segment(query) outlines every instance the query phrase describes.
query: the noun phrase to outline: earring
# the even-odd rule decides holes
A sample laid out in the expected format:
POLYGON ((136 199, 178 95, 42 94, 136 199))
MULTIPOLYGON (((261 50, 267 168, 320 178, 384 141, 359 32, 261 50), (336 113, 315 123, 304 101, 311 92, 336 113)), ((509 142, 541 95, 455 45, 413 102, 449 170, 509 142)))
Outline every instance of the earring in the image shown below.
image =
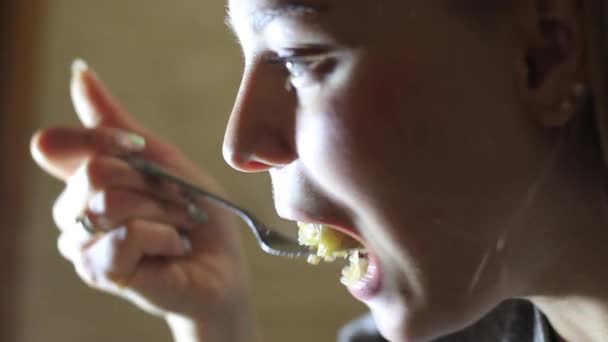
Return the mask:
POLYGON ((556 127, 566 124, 570 119, 576 115, 583 105, 583 101, 587 92, 586 84, 577 82, 571 86, 569 92, 560 102, 555 104, 552 113, 546 112, 547 116, 542 120, 546 125, 556 127))
POLYGON ((576 99, 577 100, 579 100, 586 92, 586 86, 582 83, 575 83, 572 87, 572 92, 576 99))
POLYGON ((543 124, 549 127, 558 127, 563 125, 569 121, 573 117, 574 111, 574 105, 570 97, 565 97, 562 101, 558 103, 554 110, 551 110, 545 113, 545 115, 542 120, 543 124))
POLYGON ((566 112, 568 115, 572 111, 574 106, 573 105, 572 101, 569 99, 564 99, 560 104, 560 109, 562 112, 566 112))
POLYGON ((565 112, 569 112, 574 110, 575 106, 578 108, 581 102, 581 100, 586 93, 586 86, 582 83, 578 82, 571 86, 571 95, 561 101, 560 106, 560 110, 565 112))

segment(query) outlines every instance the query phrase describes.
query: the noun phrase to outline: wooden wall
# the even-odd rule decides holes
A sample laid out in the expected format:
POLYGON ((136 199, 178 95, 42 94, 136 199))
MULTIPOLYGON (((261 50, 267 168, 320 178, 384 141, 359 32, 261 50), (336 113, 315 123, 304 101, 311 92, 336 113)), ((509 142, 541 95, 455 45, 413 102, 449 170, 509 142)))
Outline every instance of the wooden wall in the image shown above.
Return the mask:
POLYGON ((37 78, 36 58, 39 46, 39 32, 42 9, 41 1, 2 0, 0 4, 0 217, 2 224, 0 228, 0 259, 2 263, 0 274, 0 341, 14 341, 18 339, 16 330, 19 304, 18 300, 22 270, 21 261, 24 232, 24 222, 26 194, 25 175, 28 161, 28 142, 32 129, 31 124, 34 111, 33 100, 36 90, 37 78))

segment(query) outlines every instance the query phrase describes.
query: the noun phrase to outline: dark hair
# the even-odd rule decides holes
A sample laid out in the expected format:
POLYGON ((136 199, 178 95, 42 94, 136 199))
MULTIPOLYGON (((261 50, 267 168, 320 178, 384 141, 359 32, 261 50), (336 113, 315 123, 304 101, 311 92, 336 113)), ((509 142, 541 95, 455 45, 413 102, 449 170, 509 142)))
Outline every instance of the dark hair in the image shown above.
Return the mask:
POLYGON ((593 110, 595 114, 596 127, 599 137, 605 166, 608 165, 608 56, 608 5, 606 0, 586 0, 583 5, 584 9, 587 41, 588 61, 588 74, 590 78, 591 94, 593 98, 593 110))

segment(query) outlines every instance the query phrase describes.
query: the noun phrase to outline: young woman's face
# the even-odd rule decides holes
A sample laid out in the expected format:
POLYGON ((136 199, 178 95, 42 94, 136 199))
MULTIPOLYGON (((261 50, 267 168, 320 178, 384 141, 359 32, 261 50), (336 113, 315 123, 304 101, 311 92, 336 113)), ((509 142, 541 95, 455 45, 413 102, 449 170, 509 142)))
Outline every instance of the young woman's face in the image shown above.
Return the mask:
POLYGON ((270 171, 277 213, 289 220, 323 223, 349 231, 363 238, 372 255, 379 279, 367 279, 368 285, 350 291, 370 306, 381 332, 391 340, 425 339, 450 332, 471 323, 508 294, 511 283, 501 257, 510 221, 546 158, 547 145, 535 123, 526 115, 520 98, 525 85, 524 56, 519 56, 518 45, 506 34, 484 32, 483 25, 469 17, 460 0, 308 0, 230 0, 231 21, 244 51, 245 72, 226 135, 224 154, 231 166, 244 171, 270 171))

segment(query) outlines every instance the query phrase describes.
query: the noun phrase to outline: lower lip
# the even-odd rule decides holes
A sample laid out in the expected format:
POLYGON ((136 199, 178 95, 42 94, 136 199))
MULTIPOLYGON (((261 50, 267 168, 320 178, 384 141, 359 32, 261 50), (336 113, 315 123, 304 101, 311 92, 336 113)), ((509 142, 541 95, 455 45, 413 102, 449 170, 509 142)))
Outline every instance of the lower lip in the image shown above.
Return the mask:
POLYGON ((369 261, 367 272, 359 281, 347 287, 348 291, 357 299, 361 301, 369 301, 377 295, 379 294, 382 288, 381 271, 378 259, 369 254, 369 261))

